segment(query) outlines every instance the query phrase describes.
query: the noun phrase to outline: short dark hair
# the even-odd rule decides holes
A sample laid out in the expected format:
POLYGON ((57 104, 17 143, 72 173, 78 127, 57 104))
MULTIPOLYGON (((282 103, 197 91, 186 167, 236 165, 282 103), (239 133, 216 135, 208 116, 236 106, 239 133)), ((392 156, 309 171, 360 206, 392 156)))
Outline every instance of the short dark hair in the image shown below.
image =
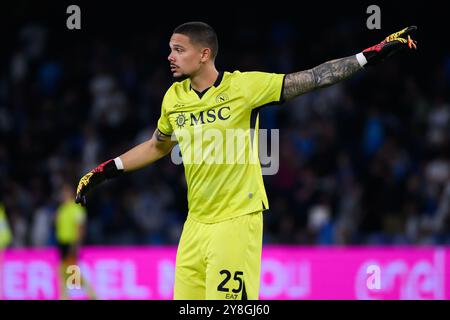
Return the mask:
POLYGON ((216 33, 213 28, 209 25, 203 22, 187 22, 175 28, 173 33, 177 33, 185 35, 189 37, 193 44, 200 44, 205 46, 211 49, 212 60, 214 60, 217 55, 218 51, 218 41, 216 33))

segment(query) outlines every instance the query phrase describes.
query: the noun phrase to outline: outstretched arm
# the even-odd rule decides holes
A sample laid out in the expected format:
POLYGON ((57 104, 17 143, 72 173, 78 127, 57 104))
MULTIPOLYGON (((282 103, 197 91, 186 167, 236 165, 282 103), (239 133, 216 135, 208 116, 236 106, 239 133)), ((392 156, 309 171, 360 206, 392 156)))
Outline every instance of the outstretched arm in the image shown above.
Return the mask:
POLYGON ((164 135, 157 129, 156 129, 151 139, 148 140, 136 146, 125 153, 114 159, 111 159, 101 164, 89 172, 80 179, 77 189, 77 193, 75 202, 86 206, 86 194, 93 188, 106 180, 120 175, 127 171, 132 171, 143 167, 154 162, 168 154, 176 144, 176 141, 172 141, 170 136, 164 135))
POLYGON ((295 73, 287 74, 284 80, 282 99, 287 100, 317 89, 327 87, 348 78, 356 73, 366 65, 374 65, 382 61, 404 48, 416 48, 416 42, 410 38, 409 34, 417 29, 414 25, 403 29, 385 38, 382 42, 355 55, 326 62, 311 69, 295 73))
POLYGON ((170 136, 164 135, 157 128, 153 134, 152 138, 136 146, 125 153, 119 156, 123 166, 123 171, 132 171, 141 168, 154 162, 158 160, 168 154, 176 144, 176 141, 172 141, 170 136))
POLYGON ((362 69, 355 55, 326 62, 311 69, 286 75, 284 82, 283 93, 282 97, 284 100, 288 100, 305 93, 313 91, 317 89, 327 87, 351 76, 362 69))

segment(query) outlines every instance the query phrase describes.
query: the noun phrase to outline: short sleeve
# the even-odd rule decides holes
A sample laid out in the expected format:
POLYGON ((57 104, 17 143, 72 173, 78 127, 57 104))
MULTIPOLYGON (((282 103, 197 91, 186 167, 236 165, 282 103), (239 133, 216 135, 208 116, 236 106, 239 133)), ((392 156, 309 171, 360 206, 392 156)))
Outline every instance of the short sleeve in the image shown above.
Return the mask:
POLYGON ((285 75, 282 74, 259 72, 245 72, 241 74, 240 84, 243 89, 244 87, 244 93, 252 108, 253 109, 266 104, 280 102, 281 100, 282 89, 285 75))
POLYGON ((157 125, 158 130, 165 135, 171 136, 170 135, 172 134, 173 130, 172 126, 170 123, 167 113, 167 106, 168 108, 167 101, 167 92, 163 100, 161 108, 161 114, 159 119, 157 125))

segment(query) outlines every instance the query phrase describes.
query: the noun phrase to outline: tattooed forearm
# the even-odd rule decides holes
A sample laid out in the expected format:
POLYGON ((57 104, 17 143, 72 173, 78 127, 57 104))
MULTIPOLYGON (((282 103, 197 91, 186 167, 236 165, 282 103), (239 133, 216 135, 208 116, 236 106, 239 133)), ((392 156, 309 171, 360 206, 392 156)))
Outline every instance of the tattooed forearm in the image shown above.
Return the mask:
POLYGON ((286 75, 284 81, 283 94, 282 99, 287 100, 308 92, 334 84, 351 76, 362 68, 358 62, 355 55, 347 57, 329 61, 322 64, 311 69, 286 75))

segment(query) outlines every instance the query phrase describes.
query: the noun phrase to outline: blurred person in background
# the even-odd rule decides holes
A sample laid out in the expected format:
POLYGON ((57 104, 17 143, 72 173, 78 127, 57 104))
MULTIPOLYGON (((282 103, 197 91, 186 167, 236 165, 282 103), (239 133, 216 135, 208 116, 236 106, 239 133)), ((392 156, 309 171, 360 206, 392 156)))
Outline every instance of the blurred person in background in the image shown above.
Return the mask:
POLYGON ((72 201, 75 194, 73 189, 70 185, 65 183, 61 190, 61 204, 58 206, 57 211, 55 225, 56 233, 56 237, 62 260, 68 264, 75 264, 77 257, 78 249, 82 242, 84 237, 86 221, 86 209, 72 201))
POLYGON ((69 266, 77 264, 79 248, 83 242, 85 234, 87 216, 85 208, 73 202, 73 198, 75 194, 73 187, 69 183, 64 183, 61 189, 60 200, 61 202, 57 209, 55 221, 55 228, 57 244, 58 245, 61 261, 60 269, 61 293, 63 299, 67 298, 66 283, 68 276, 67 270, 69 266))
MULTIPOLYGON (((2 251, 11 244, 12 240, 12 233, 9 224, 4 205, 0 202, 0 252, 4 252, 2 251)), ((1 261, 0 264, 1 266, 1 261)))
POLYGON ((12 240, 12 235, 7 218, 6 213, 6 211, 1 201, 0 203, 0 301, 2 298, 2 291, 3 285, 2 287, 3 273, 2 271, 3 269, 4 251, 6 247, 7 247, 11 244, 12 240))

